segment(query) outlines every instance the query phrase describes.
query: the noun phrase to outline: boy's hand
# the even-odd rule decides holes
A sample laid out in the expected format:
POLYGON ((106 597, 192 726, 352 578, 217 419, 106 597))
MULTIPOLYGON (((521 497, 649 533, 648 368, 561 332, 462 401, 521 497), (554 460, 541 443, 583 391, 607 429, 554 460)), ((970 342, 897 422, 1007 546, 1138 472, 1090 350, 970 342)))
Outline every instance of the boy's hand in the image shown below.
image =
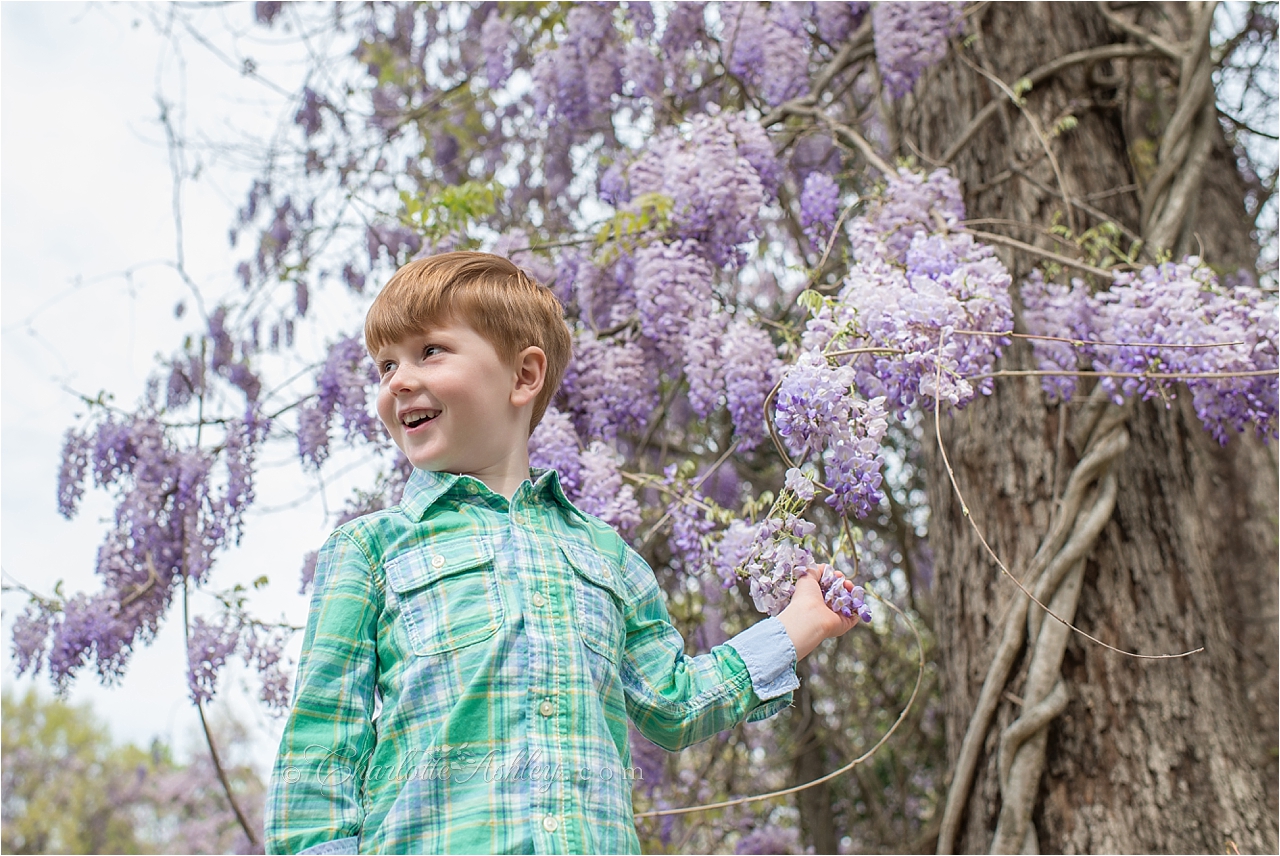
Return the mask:
MULTIPOLYGON (((860 623, 856 614, 851 618, 845 618, 832 610, 825 602, 820 586, 823 566, 807 568, 805 574, 796 580, 794 593, 790 602, 777 617, 782 623, 796 650, 797 660, 802 659, 810 653, 824 640, 842 635, 860 623)), ((851 591, 854 585, 838 571, 834 571, 837 577, 835 585, 841 585, 851 591)))

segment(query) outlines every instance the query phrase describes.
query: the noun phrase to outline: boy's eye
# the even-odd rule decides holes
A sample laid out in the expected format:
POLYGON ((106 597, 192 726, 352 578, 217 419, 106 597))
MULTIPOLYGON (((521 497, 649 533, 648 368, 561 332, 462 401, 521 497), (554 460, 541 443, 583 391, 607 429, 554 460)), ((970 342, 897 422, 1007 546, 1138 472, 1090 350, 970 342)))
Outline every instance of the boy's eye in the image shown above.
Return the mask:
POLYGON ((386 375, 395 369, 395 363, 388 361, 384 361, 379 364, 379 371, 381 375, 386 375))
POLYGON ((426 345, 423 350, 423 354, 424 358, 430 356, 432 352, 436 352, 441 350, 439 346, 431 345, 426 345))

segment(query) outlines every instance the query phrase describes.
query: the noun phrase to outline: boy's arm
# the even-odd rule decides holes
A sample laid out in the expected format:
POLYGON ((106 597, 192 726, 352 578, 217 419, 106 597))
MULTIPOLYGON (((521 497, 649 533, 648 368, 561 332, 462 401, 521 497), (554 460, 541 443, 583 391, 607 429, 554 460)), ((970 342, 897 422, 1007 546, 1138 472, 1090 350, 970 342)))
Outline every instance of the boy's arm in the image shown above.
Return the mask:
MULTIPOLYGON (((706 654, 691 658, 684 653, 684 641, 670 621, 663 596, 652 571, 639 555, 625 548, 623 575, 628 595, 626 650, 622 665, 622 676, 630 717, 647 739, 675 751, 738 724, 750 714, 751 719, 765 718, 790 704, 790 691, 800 686, 794 670, 798 648, 781 616, 762 621, 706 654)), ((800 598, 789 618, 827 629, 824 616, 814 614, 810 597, 800 598)), ((854 625, 831 612, 822 600, 816 577, 811 580, 818 606, 843 624, 854 625)), ((821 638, 811 643, 812 633, 796 631, 796 637, 807 655, 821 638)), ((811 594, 801 580, 796 589, 811 594)))
POLYGON ((331 853, 355 853, 364 818, 362 794, 365 767, 374 747, 374 688, 377 678, 377 621, 383 596, 373 578, 369 556, 350 535, 339 531, 329 538, 318 558, 312 599, 299 663, 293 705, 283 733, 266 804, 265 829, 268 853, 331 853))

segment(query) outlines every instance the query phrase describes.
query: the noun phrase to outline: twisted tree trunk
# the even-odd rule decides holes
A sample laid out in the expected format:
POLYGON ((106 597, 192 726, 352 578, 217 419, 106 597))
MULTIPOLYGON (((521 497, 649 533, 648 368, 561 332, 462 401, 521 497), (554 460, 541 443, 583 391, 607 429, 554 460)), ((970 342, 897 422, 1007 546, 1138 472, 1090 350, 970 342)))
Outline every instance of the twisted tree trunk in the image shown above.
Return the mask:
MULTIPOLYGON (((1108 416, 1078 397, 1065 407, 1047 405, 1036 378, 998 381, 995 394, 942 423, 941 434, 973 521, 1013 573, 1031 588, 1039 582, 1049 607, 1111 646, 1149 654, 1206 649, 1184 659, 1142 660, 1114 653, 1044 617, 1001 572, 982 546, 934 448, 930 483, 931 537, 937 568, 936 606, 953 777, 938 850, 1172 852, 1276 849, 1277 478, 1275 450, 1245 436, 1219 449, 1181 397, 1168 409, 1157 399, 1108 416), (1088 458, 1106 418, 1129 440, 1105 462, 1088 458), (1090 541, 1080 560, 1069 554, 1076 533, 1090 541)), ((1200 248, 1215 266, 1252 266, 1253 251, 1240 181, 1214 115, 1207 27, 1213 8, 1196 4, 993 4, 984 7, 966 23, 971 45, 956 48, 891 122, 902 153, 949 158, 965 189, 968 216, 1022 224, 989 230, 1053 249, 1043 230, 1057 222, 1081 232, 1107 218, 1176 256, 1200 248), (1019 105, 1014 82, 1029 76, 1033 85, 1019 105)), ((1038 260, 1027 255, 1003 254, 1017 283, 1038 260)), ((1008 368, 1034 368, 1028 346, 1015 345, 1005 357, 1008 368)))

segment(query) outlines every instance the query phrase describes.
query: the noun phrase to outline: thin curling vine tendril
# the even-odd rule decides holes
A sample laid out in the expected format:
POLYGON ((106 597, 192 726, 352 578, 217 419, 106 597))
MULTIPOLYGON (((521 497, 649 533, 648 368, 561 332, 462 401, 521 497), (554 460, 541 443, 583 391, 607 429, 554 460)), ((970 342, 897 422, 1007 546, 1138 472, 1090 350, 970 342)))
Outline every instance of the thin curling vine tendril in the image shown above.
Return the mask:
MULTIPOLYGON (((941 404, 940 397, 935 396, 934 414, 935 418, 935 433, 940 453, 955 494, 961 505, 962 516, 967 520, 983 547, 995 562, 1003 574, 1009 578, 1026 596, 1047 614, 1075 632, 1106 649, 1132 658, 1157 660, 1182 658, 1204 651, 1203 646, 1189 651, 1175 654, 1165 654, 1149 655, 1126 651, 1104 642, 1089 634, 1057 615, 1031 593, 1011 572, 989 544, 981 531, 973 519, 968 506, 960 490, 942 440, 940 429, 941 404)), ((945 341, 945 331, 940 334, 938 348, 939 354, 945 341)), ((939 362, 937 369, 940 384, 941 366, 939 362)))
POLYGON ((776 791, 719 802, 679 808, 655 810, 634 814, 635 819, 686 814, 725 808, 786 796, 830 781, 848 772, 873 756, 896 731, 912 709, 922 683, 925 668, 923 643, 915 623, 898 607, 889 600, 868 589, 870 594, 902 618, 911 630, 915 638, 918 657, 916 681, 908 701, 893 724, 870 749, 844 766, 809 782, 776 791))

